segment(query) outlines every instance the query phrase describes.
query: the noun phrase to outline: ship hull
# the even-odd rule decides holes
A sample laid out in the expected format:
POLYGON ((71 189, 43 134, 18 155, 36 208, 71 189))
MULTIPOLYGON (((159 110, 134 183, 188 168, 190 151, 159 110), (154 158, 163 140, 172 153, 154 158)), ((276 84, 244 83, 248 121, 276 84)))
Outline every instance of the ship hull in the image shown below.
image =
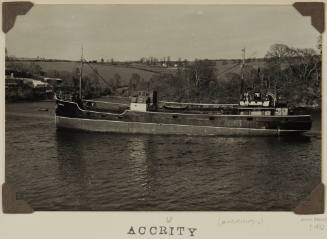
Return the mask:
POLYGON ((130 122, 107 120, 98 120, 77 118, 73 118, 58 116, 56 116, 56 125, 58 129, 83 130, 83 131, 98 132, 124 133, 139 134, 149 134, 172 135, 181 135, 204 136, 278 136, 299 134, 304 132, 307 130, 292 130, 270 129, 239 128, 225 127, 200 126, 192 125, 168 124, 149 123, 137 122, 130 122))
POLYGON ((153 134, 193 135, 208 136, 220 135, 251 136, 267 136, 290 135, 303 133, 311 129, 311 116, 307 115, 291 116, 258 116, 236 115, 200 114, 171 113, 163 112, 141 112, 126 110, 122 113, 99 112, 81 108, 77 103, 59 100, 57 100, 56 121, 57 128, 71 129, 88 131, 103 132, 128 133, 153 134))

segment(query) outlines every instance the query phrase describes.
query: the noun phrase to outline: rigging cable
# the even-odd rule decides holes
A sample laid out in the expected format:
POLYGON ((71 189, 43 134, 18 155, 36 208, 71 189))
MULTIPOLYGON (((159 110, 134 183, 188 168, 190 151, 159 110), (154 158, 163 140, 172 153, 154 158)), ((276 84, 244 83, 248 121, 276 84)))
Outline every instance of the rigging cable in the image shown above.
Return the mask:
POLYGON ((227 69, 222 72, 221 72, 216 76, 218 77, 231 70, 237 66, 241 65, 238 63, 237 63, 231 67, 227 69))
POLYGON ((89 62, 85 60, 84 62, 99 76, 104 83, 110 87, 111 90, 112 88, 111 84, 108 83, 98 72, 98 71, 93 68, 89 62))

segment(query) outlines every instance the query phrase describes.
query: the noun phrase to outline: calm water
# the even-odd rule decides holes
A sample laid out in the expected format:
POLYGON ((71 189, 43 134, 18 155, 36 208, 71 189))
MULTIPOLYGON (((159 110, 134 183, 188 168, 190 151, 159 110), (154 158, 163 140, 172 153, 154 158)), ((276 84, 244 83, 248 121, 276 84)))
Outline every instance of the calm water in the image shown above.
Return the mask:
POLYGON ((321 140, 319 115, 314 115, 314 123, 313 132, 307 137, 288 138, 268 137, 200 137, 111 134, 55 131, 52 102, 6 104, 6 181, 16 189, 18 198, 26 200, 35 210, 292 210, 301 200, 305 199, 320 181, 321 140), (46 107, 50 111, 42 111, 46 107))

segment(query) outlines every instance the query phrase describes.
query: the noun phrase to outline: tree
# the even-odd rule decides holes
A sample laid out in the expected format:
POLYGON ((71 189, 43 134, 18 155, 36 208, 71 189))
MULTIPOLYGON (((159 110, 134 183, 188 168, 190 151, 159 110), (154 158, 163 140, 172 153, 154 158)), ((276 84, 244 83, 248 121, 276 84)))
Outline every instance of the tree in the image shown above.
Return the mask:
POLYGON ((308 48, 302 49, 289 47, 285 45, 274 44, 266 56, 266 68, 270 70, 266 73, 271 80, 276 83, 274 85, 280 95, 297 105, 301 102, 307 105, 314 104, 320 104, 321 91, 320 87, 321 73, 321 57, 315 50, 308 48))
POLYGON ((280 60, 282 58, 290 57, 292 55, 293 51, 287 45, 283 44, 273 44, 270 48, 270 50, 266 53, 265 58, 268 58, 280 60))
POLYGON ((317 41, 317 43, 316 48, 317 48, 320 55, 322 55, 322 35, 319 35, 317 41))
POLYGON ((140 82, 141 77, 140 76, 139 74, 135 73, 134 72, 129 80, 128 89, 129 87, 129 92, 131 93, 137 90, 137 87, 140 82))
POLYGON ((88 76, 84 76, 82 79, 82 95, 86 98, 92 98, 94 95, 92 93, 94 89, 93 90, 93 85, 91 80, 88 76))
POLYGON ((116 72, 112 80, 113 89, 115 90, 115 89, 119 88, 119 87, 121 83, 121 76, 117 73, 116 72))
POLYGON ((89 90, 92 97, 96 96, 100 96, 101 92, 101 86, 99 80, 99 74, 97 68, 94 67, 92 72, 86 76, 89 78, 90 82, 89 87, 90 85, 90 89, 89 90))
POLYGON ((226 74, 224 83, 222 84, 222 88, 220 91, 220 93, 225 103, 230 102, 237 102, 240 96, 241 88, 241 77, 239 74, 230 72, 226 74))
POLYGON ((211 80, 216 81, 216 73, 213 63, 208 60, 196 60, 190 67, 190 68, 192 72, 191 80, 193 84, 195 87, 201 89, 199 90, 204 90, 208 88, 208 85, 211 80))
POLYGON ((75 88, 79 88, 79 84, 80 72, 80 68, 76 67, 72 74, 73 82, 73 87, 75 88))
POLYGON ((32 62, 29 67, 29 70, 31 74, 36 75, 40 75, 42 71, 42 70, 41 66, 33 62, 32 62))
POLYGON ((8 51, 6 47, 5 50, 5 60, 8 61, 9 59, 8 55, 8 51))
POLYGON ((52 72, 52 76, 57 78, 60 77, 60 74, 58 70, 55 70, 52 72))
POLYGON ((162 74, 153 75, 151 78, 149 83, 144 81, 144 80, 141 81, 138 88, 141 90, 148 90, 146 89, 153 90, 159 92, 159 97, 162 99, 170 100, 174 101, 176 100, 178 101, 180 99, 179 90, 178 84, 180 83, 178 79, 173 75, 168 73, 160 73, 162 74))

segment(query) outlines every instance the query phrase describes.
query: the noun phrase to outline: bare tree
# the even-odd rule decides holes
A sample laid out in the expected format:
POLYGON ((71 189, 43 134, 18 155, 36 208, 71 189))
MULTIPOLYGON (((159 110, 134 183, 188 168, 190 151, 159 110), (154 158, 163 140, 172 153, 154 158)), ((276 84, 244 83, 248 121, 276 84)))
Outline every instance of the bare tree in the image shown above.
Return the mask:
POLYGON ((322 35, 319 35, 317 41, 317 45, 316 46, 321 56, 322 54, 322 35))

